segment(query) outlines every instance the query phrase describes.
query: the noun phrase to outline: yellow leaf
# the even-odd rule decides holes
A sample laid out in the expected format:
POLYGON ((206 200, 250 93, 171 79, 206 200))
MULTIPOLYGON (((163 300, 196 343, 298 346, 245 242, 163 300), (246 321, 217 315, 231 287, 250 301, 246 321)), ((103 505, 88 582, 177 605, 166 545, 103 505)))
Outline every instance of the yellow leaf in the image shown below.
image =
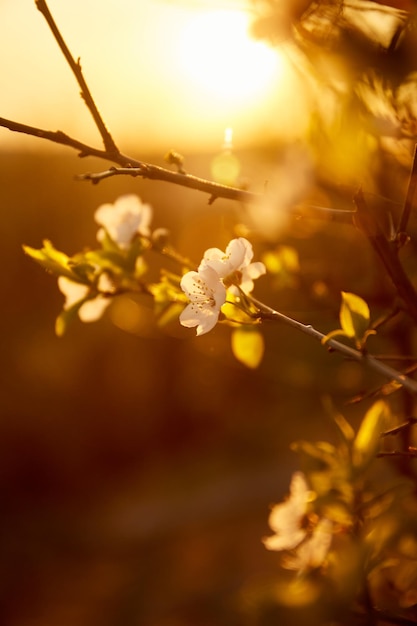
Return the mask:
POLYGON ((370 408, 365 415, 361 424, 353 445, 353 462, 356 467, 362 468, 370 462, 378 450, 380 435, 389 426, 390 411, 388 405, 382 400, 377 400, 370 408))
POLYGON ((35 249, 24 245, 23 249, 25 253, 45 269, 45 270, 58 276, 65 276, 70 279, 77 281, 77 275, 71 270, 69 257, 65 254, 55 249, 49 240, 44 240, 42 249, 35 249))
POLYGON ((321 342, 322 345, 324 345, 330 341, 332 339, 339 336, 347 336, 345 332, 341 329, 336 329, 336 330, 329 332, 326 336, 322 337, 321 342))
POLYGON ((340 321, 343 330, 347 336, 358 340, 362 340, 367 329, 368 329, 370 318, 370 312, 367 303, 360 297, 354 294, 346 292, 342 292, 342 303, 340 311, 340 321))
POLYGON ((262 334, 258 331, 251 328, 240 327, 234 330, 231 337, 231 344, 233 353, 236 359, 248 367, 254 369, 259 365, 262 359, 264 351, 264 342, 262 334))

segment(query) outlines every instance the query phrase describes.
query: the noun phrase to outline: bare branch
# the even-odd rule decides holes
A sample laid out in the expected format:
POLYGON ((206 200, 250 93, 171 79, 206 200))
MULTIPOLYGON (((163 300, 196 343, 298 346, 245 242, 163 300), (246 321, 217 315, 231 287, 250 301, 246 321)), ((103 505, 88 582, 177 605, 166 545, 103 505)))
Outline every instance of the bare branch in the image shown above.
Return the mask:
POLYGON ((389 241, 382 227, 378 216, 366 202, 362 191, 360 190, 354 195, 354 200, 357 210, 355 217, 355 223, 358 227, 366 236, 374 249, 382 261, 388 274, 396 289, 398 294, 406 306, 406 309, 415 322, 417 322, 417 294, 413 285, 409 279, 398 257, 398 246, 396 241, 389 241))
MULTIPOLYGON (((50 141, 59 144, 67 146, 79 151, 79 157, 93 156, 105 159, 109 159, 108 153, 105 150, 97 149, 72 138, 63 132, 61 131, 51 131, 34 127, 0 117, 0 126, 8 129, 14 132, 18 132, 50 141)), ((127 158, 120 154, 117 157, 122 164, 128 163, 127 158)), ((114 160, 117 156, 115 155, 109 160, 114 160)))
MULTIPOLYGON (((414 394, 417 394, 417 382, 408 377, 402 373, 387 365, 368 353, 361 352, 334 339, 330 339, 326 342, 326 346, 336 351, 353 360, 363 363, 372 369, 390 380, 394 380, 401 384, 406 390, 414 394)), ((308 335, 321 342, 326 336, 311 325, 302 323, 279 312, 266 305, 251 296, 250 299, 258 308, 261 319, 279 321, 284 323, 308 335)))
POLYGON ((78 176, 78 180, 86 180, 97 183, 104 179, 115 176, 121 175, 146 178, 171 183, 201 191, 210 194, 212 203, 217 198, 229 199, 247 203, 259 202, 266 197, 261 194, 251 192, 237 188, 224 185, 191 175, 174 171, 158 166, 129 159, 132 167, 118 168, 114 167, 99 173, 89 173, 78 176))
POLYGON ((94 101, 83 75, 79 59, 75 61, 64 40, 51 14, 47 5, 46 0, 34 0, 38 9, 43 15, 54 37, 57 42, 77 81, 81 89, 81 95, 92 116, 102 138, 106 151, 111 154, 117 154, 119 151, 111 135, 107 129, 94 101))
MULTIPOLYGON (((102 172, 78 175, 78 180, 86 180, 95 183, 110 177, 121 175, 157 180, 193 189, 210 195, 210 204, 219 198, 237 201, 247 204, 264 202, 268 200, 268 195, 219 184, 212 181, 140 161, 122 153, 110 153, 105 150, 95 148, 73 138, 61 131, 52 131, 34 127, 0 117, 0 126, 10 130, 43 139, 72 148, 78 151, 81 158, 92 156, 116 163, 123 167, 112 167, 102 172)), ((294 215, 314 217, 344 223, 352 223, 352 217, 356 212, 313 205, 302 204, 286 209, 294 215)))

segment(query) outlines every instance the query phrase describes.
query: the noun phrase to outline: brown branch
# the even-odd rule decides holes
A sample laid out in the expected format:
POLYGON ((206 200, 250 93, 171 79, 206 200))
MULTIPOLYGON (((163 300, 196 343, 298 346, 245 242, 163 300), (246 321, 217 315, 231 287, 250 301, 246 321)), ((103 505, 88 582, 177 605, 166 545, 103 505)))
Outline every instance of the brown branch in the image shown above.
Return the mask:
POLYGON ((118 168, 114 167, 99 173, 90 173, 79 175, 77 179, 90 181, 96 184, 102 180, 111 177, 121 175, 146 178, 175 184, 210 194, 210 204, 219 198, 228 199, 238 201, 245 203, 255 203, 265 199, 264 195, 224 185, 188 174, 182 173, 151 164, 136 161, 132 159, 130 162, 133 167, 118 168))
POLYGON ((80 58, 76 61, 69 50, 50 12, 45 0, 35 0, 35 4, 44 17, 51 31, 74 75, 81 89, 81 95, 92 116, 102 138, 106 151, 110 154, 118 154, 119 151, 110 133, 107 129, 94 101, 83 75, 80 63, 80 58))
POLYGON ((414 198, 417 188, 417 143, 414 149, 413 162, 405 201, 403 210, 400 219, 397 231, 397 237, 406 232, 407 227, 412 208, 414 198))
POLYGON ((393 436, 403 431, 404 430, 409 429, 411 425, 413 425, 417 423, 417 418, 412 416, 405 422, 401 424, 387 430, 381 433, 381 437, 386 437, 393 436))
POLYGON ((417 457, 417 450, 411 449, 410 450, 406 450, 404 451, 400 450, 386 451, 382 451, 377 453, 376 456, 381 458, 384 457, 402 457, 413 458, 417 457))
MULTIPOLYGON (((401 384, 406 390, 414 394, 417 394, 417 382, 386 364, 380 361, 375 357, 369 353, 361 352, 334 339, 330 339, 326 341, 325 346, 334 350, 353 360, 363 363, 372 369, 390 380, 394 380, 401 384)), ((247 296, 255 305, 258 309, 260 319, 265 320, 279 321, 304 333, 317 340, 321 343, 326 336, 309 324, 304 324, 275 310, 256 299, 251 296, 247 296)))
POLYGON ((119 162, 123 165, 129 164, 129 159, 120 153, 110 157, 106 150, 98 149, 72 138, 61 131, 53 131, 42 129, 0 117, 0 126, 8 129, 12 131, 43 139, 78 150, 81 158, 89 156, 93 156, 104 159, 119 162))
POLYGON ((376 212, 367 205, 362 191, 360 190, 354 195, 354 200, 357 210, 354 219, 355 223, 358 227, 366 236, 383 263, 388 274, 399 296, 404 303, 407 311, 416 323, 417 321, 417 294, 413 285, 405 272, 403 267, 398 257, 398 246, 396 241, 390 241, 384 231, 380 221, 376 212))
MULTIPOLYGON (((223 185, 202 178, 143 162, 119 152, 111 153, 105 150, 95 148, 73 138, 61 131, 52 131, 34 127, 0 117, 0 126, 10 130, 43 139, 72 148, 78 151, 80 157, 94 156, 120 165, 99 173, 90 173, 79 175, 78 179, 97 183, 107 178, 119 175, 125 175, 161 181, 189 188, 209 194, 211 203, 220 198, 237 201, 248 204, 264 202, 268 199, 266 195, 223 185)), ((313 205, 298 205, 287 210, 295 215, 323 218, 328 221, 335 221, 343 223, 352 223, 353 211, 335 209, 313 205)))

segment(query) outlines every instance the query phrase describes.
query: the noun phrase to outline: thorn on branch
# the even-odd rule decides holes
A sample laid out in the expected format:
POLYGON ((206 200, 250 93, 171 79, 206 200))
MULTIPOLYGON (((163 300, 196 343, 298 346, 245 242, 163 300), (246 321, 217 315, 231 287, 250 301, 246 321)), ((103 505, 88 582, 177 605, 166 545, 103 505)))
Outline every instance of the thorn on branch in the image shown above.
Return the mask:
POLYGON ((387 430, 381 433, 381 437, 383 437, 392 436, 397 434, 403 430, 408 428, 413 425, 417 423, 417 418, 412 416, 412 417, 408 418, 408 420, 397 426, 387 430))

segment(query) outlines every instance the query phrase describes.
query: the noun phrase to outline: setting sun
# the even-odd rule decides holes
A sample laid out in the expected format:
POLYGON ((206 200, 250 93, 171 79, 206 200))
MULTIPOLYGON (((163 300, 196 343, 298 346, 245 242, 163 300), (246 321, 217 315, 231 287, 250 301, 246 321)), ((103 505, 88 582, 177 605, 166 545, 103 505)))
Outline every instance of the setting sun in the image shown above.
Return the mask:
POLYGON ((238 105, 243 99, 247 102, 262 97, 277 77, 283 63, 282 57, 264 43, 253 40, 248 33, 250 23, 248 15, 242 11, 222 10, 212 10, 192 15, 183 27, 180 37, 180 60, 183 70, 196 87, 203 91, 207 96, 238 105))
MULTIPOLYGON (((57 22, 61 26, 75 59, 80 57, 86 80, 91 84, 97 104, 115 138, 124 145, 141 150, 164 151, 169 146, 177 146, 182 150, 220 150, 224 129, 230 126, 234 129, 237 147, 250 144, 264 134, 297 134, 304 111, 304 99, 294 97, 299 88, 293 71, 284 53, 250 37, 251 15, 243 10, 219 8, 219 2, 163 2, 159 0, 126 0, 126 10, 115 13, 115 8, 103 12, 100 0, 63 2, 48 0, 57 22), (99 13, 101 18, 95 29, 81 28, 80 24, 88 25, 99 13)), ((5 3, 0 12, 3 26, 0 51, 5 59, 13 49, 13 63, 0 64, 0 80, 4 88, 2 94, 2 116, 42 128, 55 128, 93 143, 97 141, 97 132, 75 85, 73 76, 63 62, 60 51, 46 29, 41 16, 35 5, 22 0, 5 3)), ((28 138, 2 133, 2 146, 28 145, 28 138)))

